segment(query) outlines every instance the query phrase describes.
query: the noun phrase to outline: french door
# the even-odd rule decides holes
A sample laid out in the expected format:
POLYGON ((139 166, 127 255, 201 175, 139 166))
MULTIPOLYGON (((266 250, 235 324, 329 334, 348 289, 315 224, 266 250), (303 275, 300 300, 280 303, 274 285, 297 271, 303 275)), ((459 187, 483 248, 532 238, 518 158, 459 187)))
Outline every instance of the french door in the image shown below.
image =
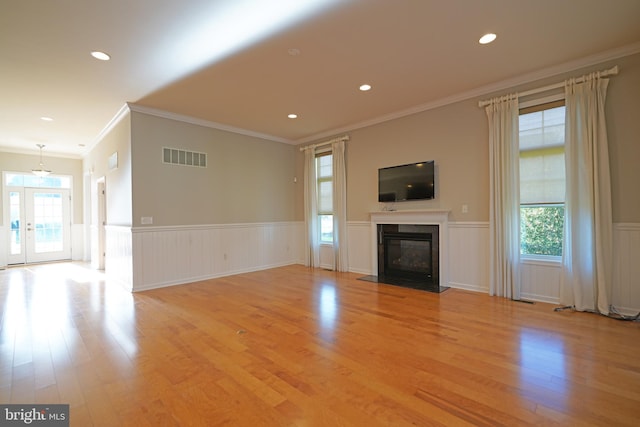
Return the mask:
POLYGON ((70 193, 68 189, 59 189, 16 187, 8 187, 10 223, 8 264, 18 264, 71 259, 70 200, 70 193))

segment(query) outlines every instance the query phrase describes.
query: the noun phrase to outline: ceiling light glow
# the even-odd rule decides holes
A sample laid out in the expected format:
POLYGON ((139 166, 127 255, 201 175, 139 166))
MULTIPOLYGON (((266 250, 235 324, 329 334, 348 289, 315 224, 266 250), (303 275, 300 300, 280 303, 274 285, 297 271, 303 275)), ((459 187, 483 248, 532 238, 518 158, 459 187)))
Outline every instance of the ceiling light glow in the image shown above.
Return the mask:
POLYGON ((487 33, 480 38, 479 41, 480 44, 488 44, 492 42, 497 38, 496 34, 492 33, 487 33))
POLYGON ((364 84, 359 87, 359 89, 362 91, 367 91, 371 90, 372 86, 368 84, 364 84))
MULTIPOLYGON (((211 1, 209 11, 203 8, 185 8, 184 14, 166 29, 166 34, 172 35, 157 43, 157 47, 146 60, 163 65, 156 68, 169 81, 190 73, 204 66, 209 65, 298 23, 338 3, 340 0, 281 0, 270 2, 259 2, 254 0, 211 1), (189 13, 190 9, 196 13, 189 13)), ((289 55, 296 56, 300 54, 300 48, 294 47, 288 50, 289 55)))
POLYGON ((40 119, 44 121, 51 122, 53 121, 53 118, 45 116, 41 117, 40 119))
POLYGON ((298 117, 297 114, 295 114, 291 113, 293 114, 288 114, 288 118, 293 119, 297 118, 298 117))
POLYGON ((107 53, 99 51, 92 51, 91 54, 93 57, 99 60, 106 61, 110 60, 110 55, 107 54, 107 53))

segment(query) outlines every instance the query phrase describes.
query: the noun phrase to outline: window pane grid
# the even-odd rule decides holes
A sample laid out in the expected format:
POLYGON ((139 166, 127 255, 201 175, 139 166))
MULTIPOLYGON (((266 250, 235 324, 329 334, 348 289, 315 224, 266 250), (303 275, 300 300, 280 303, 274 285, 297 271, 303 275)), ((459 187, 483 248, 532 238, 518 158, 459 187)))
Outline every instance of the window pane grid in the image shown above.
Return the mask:
POLYGON ((15 187, 47 188, 71 189, 71 176, 54 176, 40 177, 30 174, 6 173, 5 178, 5 185, 15 187))
POLYGON ((63 241, 62 237, 63 231, 63 219, 62 198, 62 194, 42 193, 34 193, 34 211, 35 253, 41 253, 59 251, 63 250, 63 241))

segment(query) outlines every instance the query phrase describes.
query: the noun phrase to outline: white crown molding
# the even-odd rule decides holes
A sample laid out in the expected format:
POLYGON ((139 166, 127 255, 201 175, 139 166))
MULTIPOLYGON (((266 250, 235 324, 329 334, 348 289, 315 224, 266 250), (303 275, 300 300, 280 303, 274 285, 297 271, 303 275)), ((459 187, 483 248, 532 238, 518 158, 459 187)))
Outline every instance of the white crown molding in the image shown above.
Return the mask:
POLYGON ((193 117, 174 113, 162 110, 129 103, 128 105, 131 110, 132 111, 154 116, 183 122, 196 125, 234 133, 287 144, 296 144, 296 142, 288 139, 249 130, 193 117))
POLYGON ((128 104, 124 104, 115 115, 107 124, 96 137, 89 146, 85 147, 85 150, 82 157, 86 157, 102 140, 107 134, 113 130, 113 129, 130 111, 128 104))
POLYGON ((363 128, 466 100, 485 96, 489 94, 513 88, 518 86, 605 62, 632 55, 640 52, 640 41, 621 47, 525 74, 515 78, 509 79, 483 86, 464 92, 378 117, 316 134, 296 140, 292 140, 284 138, 197 118, 139 105, 132 103, 125 104, 99 134, 90 146, 86 150, 83 157, 95 147, 129 111, 133 111, 154 116, 258 138, 287 144, 298 145, 317 141, 321 139, 363 128))
POLYGON ((295 141, 296 144, 303 144, 316 141, 337 134, 344 133, 389 121, 462 101, 483 96, 529 83, 605 62, 632 55, 640 52, 640 41, 611 50, 592 55, 576 60, 567 62, 509 79, 483 86, 464 92, 437 100, 361 122, 312 135, 295 141))

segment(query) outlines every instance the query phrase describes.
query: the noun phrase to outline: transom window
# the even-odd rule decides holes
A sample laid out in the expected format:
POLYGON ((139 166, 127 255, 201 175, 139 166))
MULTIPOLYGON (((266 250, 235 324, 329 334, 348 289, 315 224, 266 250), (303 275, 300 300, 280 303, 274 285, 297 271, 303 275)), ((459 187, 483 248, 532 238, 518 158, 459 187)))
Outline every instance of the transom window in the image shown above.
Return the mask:
POLYGON ((39 177, 32 174, 27 174, 7 172, 5 174, 5 186, 10 187, 50 188, 65 189, 71 189, 71 176, 59 176, 51 175, 44 177, 39 177))

